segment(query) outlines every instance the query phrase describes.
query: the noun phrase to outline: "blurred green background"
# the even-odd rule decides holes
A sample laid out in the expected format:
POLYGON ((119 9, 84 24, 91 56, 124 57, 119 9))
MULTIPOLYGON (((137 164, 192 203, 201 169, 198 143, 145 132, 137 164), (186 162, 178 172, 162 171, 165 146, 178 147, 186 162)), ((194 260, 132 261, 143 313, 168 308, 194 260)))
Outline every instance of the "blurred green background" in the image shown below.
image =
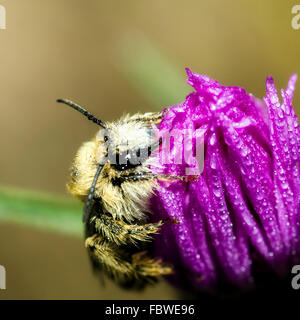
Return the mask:
MULTIPOLYGON (((154 111, 182 101, 191 89, 185 83, 186 77, 184 68, 189 67, 195 72, 207 74, 226 85, 238 85, 259 97, 264 97, 266 76, 272 74, 278 87, 285 87, 291 73, 300 73, 300 30, 293 30, 291 26, 291 9, 297 2, 262 0, 229 1, 129 0, 124 1, 80 0, 0 0, 7 10, 7 30, 0 30, 0 113, 0 184, 25 190, 36 190, 56 195, 53 199, 67 198, 65 187, 70 163, 78 147, 95 134, 97 127, 84 119, 77 113, 64 106, 55 103, 56 99, 62 97, 69 98, 85 106, 102 120, 113 120, 128 112, 132 113, 154 111)), ((10 191, 8 198, 3 193, 0 203, 0 264, 5 266, 7 271, 7 290, 0 290, 0 299, 152 299, 172 299, 180 297, 180 293, 164 282, 141 293, 121 290, 108 280, 104 288, 92 274, 80 234, 81 204, 71 200, 58 200, 67 203, 61 211, 53 206, 53 217, 59 217, 53 222, 62 226, 58 232, 23 225, 31 222, 38 213, 39 207, 26 202, 29 207, 18 208, 18 192, 10 191), (71 209, 73 219, 67 220, 71 209), (21 212, 20 217, 15 212, 21 212)), ((300 86, 297 85, 294 106, 300 114, 300 86)), ((51 211, 46 210, 44 222, 51 224, 51 211)))

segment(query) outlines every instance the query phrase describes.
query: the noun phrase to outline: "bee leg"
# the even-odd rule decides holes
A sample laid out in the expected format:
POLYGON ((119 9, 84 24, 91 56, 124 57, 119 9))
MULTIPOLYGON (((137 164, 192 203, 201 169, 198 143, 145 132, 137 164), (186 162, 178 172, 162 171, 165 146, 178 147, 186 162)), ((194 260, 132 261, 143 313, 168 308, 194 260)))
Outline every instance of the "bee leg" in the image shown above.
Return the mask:
POLYGON ((104 238, 96 234, 86 239, 85 244, 94 263, 104 269, 108 275, 117 280, 121 282, 127 279, 131 278, 135 278, 138 276, 133 264, 128 261, 124 257, 121 250, 118 246, 113 243, 105 241, 104 238))
POLYGON ((146 251, 142 251, 132 255, 132 262, 138 273, 143 276, 150 277, 157 277, 163 275, 169 275, 173 273, 173 269, 171 265, 163 264, 161 259, 154 259, 147 256, 147 252, 146 251))
POLYGON ((100 215, 93 218, 95 222, 95 227, 98 232, 104 236, 106 240, 112 241, 119 245, 127 243, 131 243, 135 244, 137 240, 138 241, 147 241, 151 239, 151 235, 157 233, 162 225, 168 221, 173 222, 173 220, 169 219, 160 220, 159 222, 155 223, 151 223, 143 225, 129 224, 126 223, 122 220, 117 220, 109 216, 104 213, 100 215))
POLYGON ((126 251, 115 244, 107 241, 102 237, 96 234, 87 238, 85 244, 94 263, 103 268, 106 273, 121 284, 124 284, 133 280, 151 282, 157 277, 163 275, 167 275, 173 273, 173 268, 169 265, 163 264, 161 260, 156 260, 147 256, 146 251, 136 253, 130 256, 126 251))
POLYGON ((150 239, 152 234, 154 234, 158 232, 162 225, 166 223, 167 222, 177 223, 178 222, 169 218, 168 218, 161 220, 156 223, 151 223, 143 225, 126 225, 127 232, 127 236, 131 238, 134 240, 146 241, 150 239))
POLYGON ((179 180, 187 182, 190 181, 196 181, 200 178, 199 177, 198 175, 191 175, 183 176, 164 174, 159 174, 145 173, 143 174, 139 174, 127 176, 122 177, 123 181, 131 181, 133 182, 147 180, 156 179, 164 181, 167 181, 174 182, 179 180))
POLYGON ((147 113, 143 115, 139 116, 135 118, 132 118, 128 121, 143 122, 147 124, 151 124, 152 123, 156 124, 160 122, 166 113, 167 113, 168 109, 167 109, 163 112, 151 113, 147 113))
POLYGON ((158 175, 153 175, 154 178, 164 181, 170 181, 170 182, 178 180, 185 181, 185 182, 192 181, 197 181, 199 177, 198 175, 194 175, 180 176, 176 175, 160 174, 156 174, 158 175))

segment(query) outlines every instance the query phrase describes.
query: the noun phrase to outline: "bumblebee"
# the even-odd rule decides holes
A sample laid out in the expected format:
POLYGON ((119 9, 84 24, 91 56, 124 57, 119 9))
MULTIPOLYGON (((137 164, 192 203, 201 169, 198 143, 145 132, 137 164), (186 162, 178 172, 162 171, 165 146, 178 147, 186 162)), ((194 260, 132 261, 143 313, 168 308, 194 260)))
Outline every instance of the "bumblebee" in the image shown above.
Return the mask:
POLYGON ((158 186, 157 179, 165 180, 173 177, 152 174, 150 168, 152 150, 158 147, 159 143, 154 141, 151 125, 159 123, 165 113, 150 113, 125 116, 118 121, 105 124, 80 106, 69 100, 58 99, 57 102, 66 104, 82 114, 100 127, 95 137, 90 141, 84 143, 79 149, 71 166, 70 179, 67 185, 68 191, 74 196, 85 202, 83 217, 83 221, 85 225, 85 244, 95 270, 102 270, 111 278, 121 285, 127 287, 142 287, 147 283, 155 281, 159 276, 173 274, 173 267, 162 261, 151 257, 147 251, 147 245, 153 234, 157 233, 163 224, 167 222, 179 223, 169 219, 161 220, 156 223, 146 223, 147 214, 149 214, 149 198, 158 186))

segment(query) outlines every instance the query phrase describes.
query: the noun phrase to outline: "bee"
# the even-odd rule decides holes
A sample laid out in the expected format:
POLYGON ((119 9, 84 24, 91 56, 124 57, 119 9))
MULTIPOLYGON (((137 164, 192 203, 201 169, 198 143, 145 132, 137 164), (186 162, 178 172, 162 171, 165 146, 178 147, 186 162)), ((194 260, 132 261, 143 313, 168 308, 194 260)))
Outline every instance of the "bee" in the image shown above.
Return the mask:
POLYGON ((158 186, 157 180, 180 179, 182 177, 172 177, 151 173, 150 166, 151 162, 150 157, 152 150, 159 147, 159 142, 154 142, 151 126, 160 122, 165 112, 156 113, 136 114, 132 116, 125 116, 118 121, 109 123, 104 123, 80 106, 69 100, 58 99, 57 102, 65 104, 78 111, 99 126, 99 130, 92 140, 84 143, 79 149, 72 163, 70 173, 70 180, 67 185, 68 191, 74 196, 85 202, 84 208, 83 219, 85 226, 85 244, 94 267, 98 270, 102 270, 111 278, 121 285, 127 287, 142 287, 146 284, 156 281, 158 277, 173 274, 173 266, 151 257, 147 251, 147 244, 154 234, 158 232, 163 224, 169 222, 178 223, 178 221, 167 219, 161 220, 156 223, 146 223, 147 214, 149 214, 149 199, 158 186))

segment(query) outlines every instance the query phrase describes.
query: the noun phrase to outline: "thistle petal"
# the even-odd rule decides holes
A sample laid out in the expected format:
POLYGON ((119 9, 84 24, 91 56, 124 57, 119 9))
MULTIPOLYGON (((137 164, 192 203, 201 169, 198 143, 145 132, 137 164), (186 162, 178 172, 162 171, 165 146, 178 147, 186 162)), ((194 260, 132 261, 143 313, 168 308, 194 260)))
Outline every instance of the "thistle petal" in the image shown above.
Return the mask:
MULTIPOLYGON (((297 118, 292 105, 292 101, 297 75, 292 75, 285 90, 281 90, 282 102, 280 102, 273 78, 269 76, 266 81, 266 97, 262 101, 247 93, 243 88, 222 86, 216 81, 205 75, 199 75, 186 68, 188 77, 187 83, 196 90, 187 96, 183 103, 169 108, 160 125, 159 130, 183 130, 188 128, 195 131, 201 129, 204 134, 204 149, 203 170, 196 181, 161 182, 156 194, 152 200, 153 220, 168 217, 178 219, 179 224, 165 224, 160 234, 156 236, 154 243, 154 254, 173 264, 176 272, 170 279, 173 283, 182 287, 206 290, 214 290, 224 284, 237 287, 246 287, 255 285, 257 265, 264 265, 266 269, 278 275, 288 274, 291 265, 300 261, 300 177, 299 173, 300 153, 300 132, 297 118)), ((182 146, 184 140, 177 137, 170 146, 170 164, 160 164, 164 174, 183 175, 189 164, 185 159, 179 164, 174 162, 182 148, 188 147, 188 152, 193 153, 198 143, 193 133, 187 140, 189 146, 182 146)), ((153 167, 153 172, 162 173, 157 168, 153 167)))

